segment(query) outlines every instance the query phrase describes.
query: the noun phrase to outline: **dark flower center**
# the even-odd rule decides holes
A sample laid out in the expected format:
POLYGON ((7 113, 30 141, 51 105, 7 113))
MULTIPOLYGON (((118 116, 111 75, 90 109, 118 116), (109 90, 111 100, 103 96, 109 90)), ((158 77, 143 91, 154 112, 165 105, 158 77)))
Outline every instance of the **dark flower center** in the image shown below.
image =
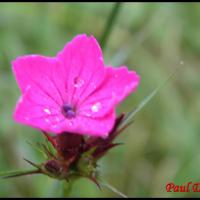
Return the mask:
POLYGON ((69 118, 74 118, 76 114, 74 109, 71 105, 65 104, 62 106, 62 113, 65 117, 71 119, 69 118))

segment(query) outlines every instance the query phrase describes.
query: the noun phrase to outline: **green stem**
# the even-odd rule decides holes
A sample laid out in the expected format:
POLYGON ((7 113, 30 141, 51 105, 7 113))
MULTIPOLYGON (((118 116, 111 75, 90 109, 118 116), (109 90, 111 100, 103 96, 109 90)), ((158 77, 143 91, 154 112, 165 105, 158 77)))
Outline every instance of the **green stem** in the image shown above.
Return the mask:
POLYGON ((69 197, 72 190, 72 185, 73 187, 74 180, 69 180, 71 181, 63 181, 63 192, 62 196, 65 197, 69 197))
POLYGON ((116 19, 117 15, 119 12, 121 5, 120 1, 119 3, 118 1, 113 7, 113 8, 109 17, 106 24, 102 37, 100 41, 101 47, 103 49, 105 49, 106 44, 112 29, 114 23, 116 19))

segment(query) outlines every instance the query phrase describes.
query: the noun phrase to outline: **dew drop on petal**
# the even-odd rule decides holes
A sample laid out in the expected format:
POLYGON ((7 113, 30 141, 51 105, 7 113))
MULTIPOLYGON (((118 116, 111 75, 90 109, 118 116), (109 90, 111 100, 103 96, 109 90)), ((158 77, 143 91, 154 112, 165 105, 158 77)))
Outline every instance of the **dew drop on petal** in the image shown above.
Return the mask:
POLYGON ((45 108, 44 111, 45 113, 50 114, 51 114, 51 111, 47 108, 45 108))
POLYGON ((74 87, 78 88, 82 86, 83 86, 84 82, 84 80, 78 77, 75 77, 74 80, 74 87))
POLYGON ((96 102, 98 103, 93 104, 91 108, 92 111, 94 112, 98 112, 99 111, 101 107, 101 103, 100 102, 96 102))

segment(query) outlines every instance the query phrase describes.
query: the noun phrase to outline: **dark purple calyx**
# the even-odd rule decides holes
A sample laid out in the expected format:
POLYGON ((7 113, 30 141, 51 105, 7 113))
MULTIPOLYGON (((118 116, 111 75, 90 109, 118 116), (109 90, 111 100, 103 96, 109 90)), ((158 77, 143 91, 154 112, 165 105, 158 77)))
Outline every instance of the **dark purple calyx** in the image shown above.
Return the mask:
POLYGON ((62 107, 62 112, 65 117, 69 119, 74 118, 76 115, 74 108, 70 105, 66 104, 65 103, 62 107))

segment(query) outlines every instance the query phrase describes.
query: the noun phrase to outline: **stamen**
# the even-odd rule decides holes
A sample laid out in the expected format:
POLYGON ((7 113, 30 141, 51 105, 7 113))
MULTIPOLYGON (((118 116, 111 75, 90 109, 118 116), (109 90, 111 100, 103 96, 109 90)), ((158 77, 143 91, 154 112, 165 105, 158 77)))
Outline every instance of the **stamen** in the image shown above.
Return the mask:
POLYGON ((66 104, 65 103, 62 107, 62 112, 65 117, 70 119, 75 117, 76 115, 74 108, 70 105, 66 104))

